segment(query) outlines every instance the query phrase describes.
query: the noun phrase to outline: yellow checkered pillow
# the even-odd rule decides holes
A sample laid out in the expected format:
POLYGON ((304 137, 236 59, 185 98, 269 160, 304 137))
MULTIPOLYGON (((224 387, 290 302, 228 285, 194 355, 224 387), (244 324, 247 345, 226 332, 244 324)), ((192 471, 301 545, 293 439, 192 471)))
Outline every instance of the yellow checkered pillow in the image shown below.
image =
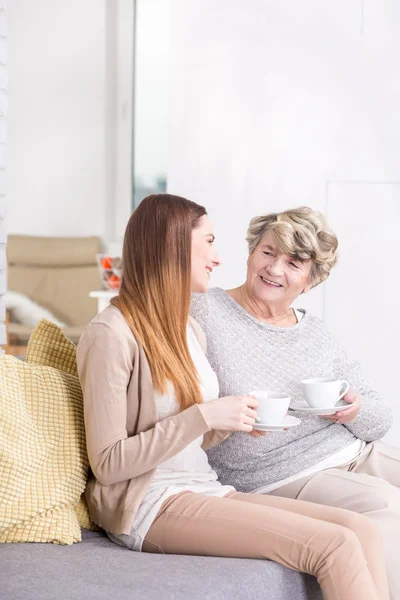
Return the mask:
POLYGON ((46 319, 41 319, 33 330, 29 340, 25 360, 27 363, 52 367, 78 377, 76 358, 76 347, 74 343, 66 337, 62 330, 56 325, 46 319))
MULTIPOLYGON (((36 326, 32 333, 29 341, 25 360, 29 364, 48 366, 52 367, 78 377, 76 358, 76 346, 69 340, 58 326, 43 318, 36 326)), ((99 530, 98 526, 91 522, 87 505, 84 495, 82 495, 78 503, 75 507, 75 510, 80 526, 87 529, 95 530, 99 530)))
POLYGON ((2 355, 0 359, 0 542, 50 542, 62 544, 70 544, 82 540, 79 523, 74 509, 85 487, 88 467, 84 435, 82 393, 78 377, 51 367, 27 364, 12 356, 2 355))

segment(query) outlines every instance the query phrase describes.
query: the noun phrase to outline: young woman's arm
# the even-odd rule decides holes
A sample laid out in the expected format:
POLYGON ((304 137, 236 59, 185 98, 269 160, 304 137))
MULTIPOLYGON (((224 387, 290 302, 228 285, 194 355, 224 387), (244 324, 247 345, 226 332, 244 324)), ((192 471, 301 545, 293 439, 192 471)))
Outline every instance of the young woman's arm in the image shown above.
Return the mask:
POLYGON ((204 440, 202 446, 203 450, 208 450, 214 447, 229 437, 233 433, 232 431, 212 430, 204 434, 204 440))
MULTIPOLYGON (((138 354, 137 346, 133 352, 127 340, 119 337, 113 329, 102 323, 92 323, 86 330, 79 343, 77 351, 78 370, 83 393, 87 450, 91 468, 97 480, 104 485, 109 485, 134 478, 153 469, 185 448, 189 443, 210 430, 197 404, 176 415, 158 422, 146 431, 129 437, 126 428, 128 406, 127 401, 127 390, 131 380, 134 387, 139 375, 137 360, 138 354)), ((130 410, 139 410, 140 403, 154 402, 151 380, 147 384, 149 396, 138 398, 136 406, 129 406, 130 410)))

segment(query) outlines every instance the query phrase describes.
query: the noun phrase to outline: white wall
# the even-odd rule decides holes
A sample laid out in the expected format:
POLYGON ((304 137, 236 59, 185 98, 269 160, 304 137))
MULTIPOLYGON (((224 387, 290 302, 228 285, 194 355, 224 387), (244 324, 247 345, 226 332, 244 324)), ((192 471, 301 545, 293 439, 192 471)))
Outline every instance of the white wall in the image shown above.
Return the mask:
POLYGON ((394 409, 397 423, 386 439, 398 444, 400 429, 400 407, 397 374, 400 370, 400 323, 396 312, 400 288, 398 276, 398 249, 400 238, 400 123, 398 105, 400 90, 400 6, 397 0, 297 0, 248 0, 245 4, 239 0, 172 0, 170 67, 170 121, 168 189, 205 204, 213 220, 223 264, 212 283, 230 288, 243 282, 246 261, 245 232, 249 219, 254 215, 305 204, 326 212, 340 239, 342 257, 328 284, 318 288, 299 303, 325 319, 353 356, 362 362, 368 375, 394 409))
POLYGON ((36 235, 97 235, 114 240, 117 227, 128 218, 130 208, 131 166, 130 162, 133 25, 133 2, 129 0, 36 0, 13 0, 9 7, 10 110, 9 115, 10 138, 9 153, 9 232, 36 235))
POLYGON ((0 8, 0 345, 6 345, 5 316, 5 309, 2 295, 6 292, 6 273, 7 269, 6 260, 6 226, 7 200, 6 196, 7 190, 7 183, 6 179, 7 171, 7 123, 8 101, 8 67, 7 48, 8 38, 7 15, 7 5, 3 4, 0 8))
POLYGON ((136 25, 135 96, 134 147, 135 175, 148 182, 153 182, 155 177, 165 175, 167 163, 168 145, 168 84, 169 78, 168 65, 170 0, 136 0, 136 25))
POLYGON ((79 235, 102 234, 105 228, 105 180, 104 176, 105 154, 105 33, 104 2, 92 0, 66 2, 50 0, 14 0, 9 7, 10 36, 9 55, 11 77, 9 93, 10 99, 9 192, 10 206, 8 227, 10 233, 22 233, 34 235, 79 235))

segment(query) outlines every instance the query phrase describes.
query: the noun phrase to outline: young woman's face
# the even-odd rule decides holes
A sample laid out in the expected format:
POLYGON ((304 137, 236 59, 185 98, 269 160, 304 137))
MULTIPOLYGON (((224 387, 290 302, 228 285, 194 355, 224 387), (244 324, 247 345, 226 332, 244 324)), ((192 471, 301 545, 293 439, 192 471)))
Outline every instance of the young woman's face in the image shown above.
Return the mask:
POLYGON ((209 281, 211 273, 215 267, 220 265, 220 260, 214 247, 214 241, 215 237, 213 232, 213 228, 206 214, 201 218, 197 227, 192 230, 192 245, 191 268, 191 292, 204 293, 208 291, 209 281))

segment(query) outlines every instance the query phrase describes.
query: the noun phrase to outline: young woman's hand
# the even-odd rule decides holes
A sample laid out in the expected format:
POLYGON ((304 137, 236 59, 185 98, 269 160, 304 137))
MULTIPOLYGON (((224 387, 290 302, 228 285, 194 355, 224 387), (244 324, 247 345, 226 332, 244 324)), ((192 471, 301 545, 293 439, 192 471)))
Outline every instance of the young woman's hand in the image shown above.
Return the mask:
POLYGON ((199 405, 201 411, 205 420, 210 428, 215 430, 236 431, 251 432, 257 417, 256 409, 259 403, 257 399, 252 396, 229 396, 216 399, 199 405))

